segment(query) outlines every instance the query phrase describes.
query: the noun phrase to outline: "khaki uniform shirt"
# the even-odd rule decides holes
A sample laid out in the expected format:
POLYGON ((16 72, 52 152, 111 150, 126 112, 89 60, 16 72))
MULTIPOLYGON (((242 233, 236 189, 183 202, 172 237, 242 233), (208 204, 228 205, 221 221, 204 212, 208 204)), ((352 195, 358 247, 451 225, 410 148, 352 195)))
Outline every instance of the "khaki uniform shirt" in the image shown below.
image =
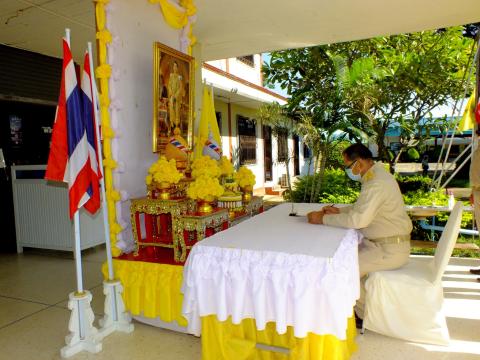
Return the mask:
POLYGON ((405 235, 409 235, 412 230, 412 223, 406 212, 403 198, 398 185, 394 177, 386 171, 382 163, 375 163, 361 179, 362 187, 356 203, 351 206, 342 209, 340 214, 328 214, 323 217, 323 223, 332 226, 357 229, 367 238, 372 239, 395 236, 405 235))
POLYGON ((472 158, 470 168, 470 185, 472 189, 477 191, 480 190, 480 146, 479 144, 474 152, 472 158))

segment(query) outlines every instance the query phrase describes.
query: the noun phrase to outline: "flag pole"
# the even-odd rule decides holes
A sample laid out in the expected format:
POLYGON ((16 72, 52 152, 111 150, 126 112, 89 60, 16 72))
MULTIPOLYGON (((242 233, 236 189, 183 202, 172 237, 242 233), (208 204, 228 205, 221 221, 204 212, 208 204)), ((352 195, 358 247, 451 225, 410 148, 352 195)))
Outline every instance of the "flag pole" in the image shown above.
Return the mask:
MULTIPOLYGON (((103 338, 116 331, 128 333, 134 331, 134 326, 131 322, 131 316, 125 309, 122 296, 123 288, 120 281, 114 278, 114 273, 111 244, 110 229, 108 218, 108 211, 106 199, 105 180, 104 175, 100 180, 102 199, 102 210, 104 226, 107 258, 108 276, 108 280, 103 282, 105 298, 104 309, 104 317, 98 321, 101 327, 98 337, 103 338)), ((103 173, 103 155, 100 138, 100 117, 98 113, 98 94, 94 77, 92 42, 87 42, 90 71, 90 78, 92 93, 93 110, 94 115, 93 118, 96 137, 99 166, 103 173)))
MULTIPOLYGON (((103 155, 100 137, 98 107, 97 90, 94 78, 94 75, 92 43, 88 41, 89 65, 90 65, 92 90, 92 97, 94 112, 94 124, 97 147, 97 151, 99 163, 99 167, 103 173, 104 172, 103 163, 103 155)), ((108 272, 108 280, 114 280, 114 271, 113 267, 111 243, 110 232, 110 228, 108 220, 108 215, 106 197, 104 174, 102 174, 102 178, 100 180, 102 199, 102 210, 105 236, 108 272)))
MULTIPOLYGON (((79 211, 77 210, 74 215, 74 234, 75 238, 74 251, 74 255, 76 268, 76 272, 77 292, 80 295, 84 293, 83 285, 82 266, 81 262, 80 229, 79 211)), ((70 29, 66 27, 65 31, 65 35, 66 41, 70 48, 70 29)), ((82 339, 84 335, 83 332, 82 319, 80 315, 79 321, 80 321, 80 336, 82 339)))
MULTIPOLYGON (((70 330, 70 334, 66 336, 65 340, 66 344, 60 351, 62 357, 65 358, 72 356, 81 351, 88 351, 92 353, 97 353, 102 350, 102 344, 97 341, 97 334, 98 330, 93 326, 94 316, 91 306, 92 295, 88 290, 84 292, 83 283, 81 256, 81 244, 80 223, 79 208, 74 212, 74 234, 75 238, 74 251, 75 264, 76 268, 77 291, 69 294, 68 308, 72 311, 71 312, 68 328, 70 330)), ((65 39, 70 49, 70 29, 65 28, 65 39)))

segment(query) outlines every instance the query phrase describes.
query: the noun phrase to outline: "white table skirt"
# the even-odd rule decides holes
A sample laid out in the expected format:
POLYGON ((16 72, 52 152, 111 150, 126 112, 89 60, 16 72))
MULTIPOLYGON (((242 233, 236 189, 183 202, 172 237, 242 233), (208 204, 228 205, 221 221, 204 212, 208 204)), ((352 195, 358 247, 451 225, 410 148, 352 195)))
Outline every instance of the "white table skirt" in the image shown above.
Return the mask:
MULTIPOLYGON (((216 315, 219 321, 225 321, 231 315, 233 324, 238 324, 245 318, 255 318, 257 330, 264 330, 267 322, 275 322, 278 334, 286 333, 287 326, 293 326, 295 337, 303 338, 310 332, 320 335, 331 334, 341 340, 345 339, 348 318, 352 315, 352 309, 359 294, 358 246, 361 236, 358 231, 308 224, 305 217, 289 217, 290 204, 283 204, 225 231, 218 233, 194 246, 185 265, 182 290, 184 294, 183 313, 188 321, 190 333, 199 336, 201 331, 201 316, 216 315)), ((296 204, 298 213, 303 214, 313 209, 318 209, 320 205, 296 204)))

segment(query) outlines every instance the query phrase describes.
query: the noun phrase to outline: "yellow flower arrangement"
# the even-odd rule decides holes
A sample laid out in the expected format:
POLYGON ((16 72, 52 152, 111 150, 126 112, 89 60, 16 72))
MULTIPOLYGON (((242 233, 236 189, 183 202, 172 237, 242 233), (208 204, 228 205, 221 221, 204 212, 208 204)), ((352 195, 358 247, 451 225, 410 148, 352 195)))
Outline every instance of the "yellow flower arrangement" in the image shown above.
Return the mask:
POLYGON ((220 160, 219 161, 220 165, 221 175, 226 176, 233 174, 234 170, 233 164, 231 162, 226 156, 222 156, 220 160))
POLYGON ((153 183, 158 184, 165 183, 174 184, 178 183, 183 176, 183 174, 178 171, 176 167, 176 161, 173 159, 167 160, 165 156, 161 156, 149 169, 145 180, 147 185, 151 185, 153 183))
POLYGON ((251 170, 246 167, 242 166, 234 176, 235 179, 239 186, 242 188, 255 185, 255 176, 251 170))
POLYGON ((187 190, 187 194, 189 198, 193 199, 208 200, 212 200, 224 194, 224 188, 220 184, 218 178, 203 175, 196 178, 194 182, 191 183, 187 190))
POLYGON ((221 174, 220 168, 218 165, 217 161, 213 159, 208 156, 203 156, 194 160, 192 166, 191 165, 192 171, 192 177, 197 178, 203 176, 218 178, 221 174))

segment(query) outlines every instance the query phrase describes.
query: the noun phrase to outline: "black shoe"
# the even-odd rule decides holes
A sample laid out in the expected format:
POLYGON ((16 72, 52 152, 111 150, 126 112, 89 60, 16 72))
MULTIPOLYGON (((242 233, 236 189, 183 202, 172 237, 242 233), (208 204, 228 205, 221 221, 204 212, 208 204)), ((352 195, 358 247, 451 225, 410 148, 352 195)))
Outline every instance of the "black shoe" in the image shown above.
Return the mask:
POLYGON ((363 327, 363 319, 359 318, 355 312, 355 318, 356 328, 358 329, 362 329, 363 327))
POLYGON ((480 269, 470 269, 470 273, 476 275, 480 275, 480 269))

